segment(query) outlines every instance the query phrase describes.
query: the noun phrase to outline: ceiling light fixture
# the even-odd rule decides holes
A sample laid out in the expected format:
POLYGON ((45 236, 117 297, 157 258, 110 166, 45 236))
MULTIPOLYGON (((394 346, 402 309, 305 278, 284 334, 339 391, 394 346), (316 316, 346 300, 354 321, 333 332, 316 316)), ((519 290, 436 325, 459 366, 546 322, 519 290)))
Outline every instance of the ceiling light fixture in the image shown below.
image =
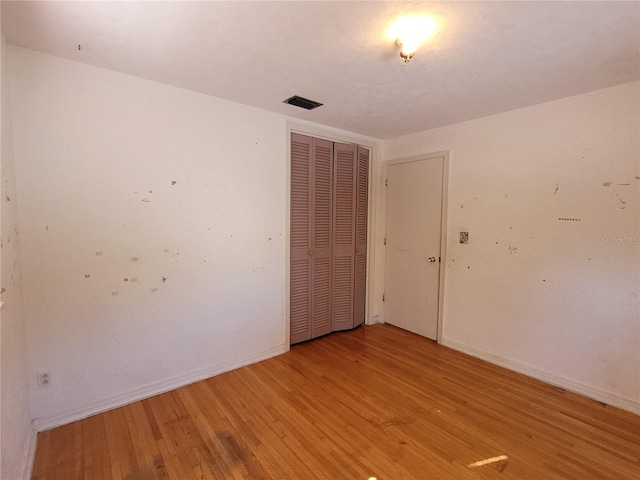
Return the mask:
POLYGON ((437 30, 436 22, 432 18, 421 16, 411 16, 409 17, 401 17, 392 24, 388 32, 388 36, 395 41, 401 48, 400 56, 403 58, 405 63, 409 62, 421 44, 435 34, 437 30))

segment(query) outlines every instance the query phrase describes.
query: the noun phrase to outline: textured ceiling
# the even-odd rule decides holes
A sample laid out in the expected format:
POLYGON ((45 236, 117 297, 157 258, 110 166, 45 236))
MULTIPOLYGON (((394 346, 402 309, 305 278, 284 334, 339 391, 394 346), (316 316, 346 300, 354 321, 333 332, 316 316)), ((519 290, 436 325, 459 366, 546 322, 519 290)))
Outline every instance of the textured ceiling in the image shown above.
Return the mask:
POLYGON ((382 139, 466 120, 640 79, 640 2, 383 2, 267 2, 92 2, 2 2, 2 29, 10 43, 54 55, 204 93, 267 110, 382 139), (392 21, 402 14, 423 14, 433 16, 440 26, 437 35, 419 49, 414 59, 407 66, 400 60, 398 47, 385 34, 392 21), (325 104, 308 112, 281 102, 295 93, 325 104))

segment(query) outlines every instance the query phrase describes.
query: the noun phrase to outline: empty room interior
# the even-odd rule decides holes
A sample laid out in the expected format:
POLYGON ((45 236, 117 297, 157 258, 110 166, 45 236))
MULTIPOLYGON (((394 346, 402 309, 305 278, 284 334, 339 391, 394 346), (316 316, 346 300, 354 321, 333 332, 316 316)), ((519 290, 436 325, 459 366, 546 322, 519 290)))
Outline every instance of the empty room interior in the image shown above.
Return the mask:
POLYGON ((1 108, 0 479, 9 480, 362 479, 638 479, 640 473, 640 1, 389 2, 295 1, 1 1, 1 108))

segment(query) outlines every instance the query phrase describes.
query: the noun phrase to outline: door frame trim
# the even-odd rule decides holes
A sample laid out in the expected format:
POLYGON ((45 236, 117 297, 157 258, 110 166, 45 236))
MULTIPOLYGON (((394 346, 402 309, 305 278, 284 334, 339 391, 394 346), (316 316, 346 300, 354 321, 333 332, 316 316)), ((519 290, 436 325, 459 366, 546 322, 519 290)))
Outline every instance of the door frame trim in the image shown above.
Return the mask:
MULTIPOLYGON (((441 345, 443 336, 444 316, 445 277, 447 260, 446 254, 447 248, 447 226, 449 171, 449 150, 393 159, 382 162, 382 185, 384 185, 388 175, 388 167, 394 165, 434 159, 443 158, 442 191, 441 224, 440 252, 438 298, 437 339, 437 343, 441 345)), ((384 225, 384 237, 386 237, 387 188, 384 188, 381 195, 380 206, 381 225, 384 225)), ((383 288, 386 281, 386 249, 383 250, 382 271, 382 280, 383 288)), ((384 307, 381 314, 384 321, 384 307)))
POLYGON ((374 292, 382 288, 382 282, 376 282, 375 267, 373 247, 376 243, 377 224, 376 211, 378 191, 378 186, 375 182, 378 170, 380 150, 379 142, 372 138, 346 132, 328 127, 320 127, 316 125, 287 121, 285 125, 285 141, 286 149, 285 172, 285 227, 284 244, 285 272, 283 308, 284 316, 283 320, 284 336, 284 344, 287 351, 291 348, 290 327, 290 296, 291 292, 290 277, 290 226, 291 166, 291 133, 297 133, 339 143, 346 143, 358 145, 370 150, 369 167, 368 192, 367 243, 367 264, 365 308, 365 324, 378 323, 376 319, 381 307, 374 302, 376 296, 374 292))

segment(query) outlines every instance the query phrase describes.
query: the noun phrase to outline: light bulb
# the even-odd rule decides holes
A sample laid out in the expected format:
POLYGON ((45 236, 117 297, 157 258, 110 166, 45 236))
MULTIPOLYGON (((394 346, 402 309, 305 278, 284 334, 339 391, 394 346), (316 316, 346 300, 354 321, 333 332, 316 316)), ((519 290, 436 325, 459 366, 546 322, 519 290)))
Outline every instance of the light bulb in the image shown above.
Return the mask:
POLYGON ((415 16, 403 17, 395 21, 390 28, 388 32, 388 36, 402 46, 401 56, 407 62, 415 54, 421 43, 433 36, 437 30, 437 26, 435 21, 429 17, 415 16))
POLYGON ((408 59, 414 55, 421 43, 419 38, 412 36, 408 36, 402 40, 402 44, 401 57, 408 59))

